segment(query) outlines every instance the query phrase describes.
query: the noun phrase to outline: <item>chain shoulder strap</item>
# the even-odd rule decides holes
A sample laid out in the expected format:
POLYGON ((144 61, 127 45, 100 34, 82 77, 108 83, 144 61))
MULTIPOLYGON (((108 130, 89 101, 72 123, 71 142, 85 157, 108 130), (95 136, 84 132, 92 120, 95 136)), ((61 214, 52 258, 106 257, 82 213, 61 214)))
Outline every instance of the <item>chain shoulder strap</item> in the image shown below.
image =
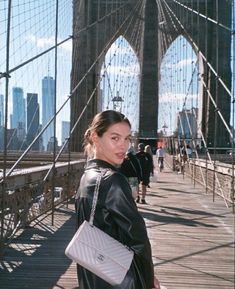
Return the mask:
POLYGON ((98 199, 99 190, 100 184, 102 178, 108 170, 105 170, 99 174, 98 175, 96 182, 95 188, 94 190, 94 194, 92 203, 92 207, 89 221, 90 225, 94 226, 93 225, 93 224, 95 213, 97 203, 98 199))

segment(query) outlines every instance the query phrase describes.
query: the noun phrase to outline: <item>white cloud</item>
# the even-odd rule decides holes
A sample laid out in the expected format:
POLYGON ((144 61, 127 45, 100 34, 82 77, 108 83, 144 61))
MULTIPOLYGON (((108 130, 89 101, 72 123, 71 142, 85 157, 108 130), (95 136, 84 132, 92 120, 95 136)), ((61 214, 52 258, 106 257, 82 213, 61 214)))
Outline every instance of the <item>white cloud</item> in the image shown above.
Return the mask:
POLYGON ((176 69, 177 68, 182 68, 187 66, 191 66, 191 65, 195 66, 197 59, 195 58, 188 58, 186 59, 182 59, 175 63, 171 61, 167 61, 166 59, 165 63, 162 63, 161 69, 168 68, 176 69))
POLYGON ((187 59, 183 59, 179 61, 176 65, 179 67, 182 67, 190 65, 195 65, 196 61, 196 59, 194 58, 189 58, 187 59))
MULTIPOLYGON (((35 44, 38 48, 47 48, 53 46, 54 46, 55 42, 55 38, 53 36, 45 38, 46 37, 37 37, 34 35, 30 35, 26 37, 27 39, 28 40, 35 44)), ((67 41, 60 46, 63 50, 71 52, 72 50, 72 41, 67 41)), ((62 41, 62 39, 58 38, 58 43, 62 41)))
MULTIPOLYGON (((107 67, 107 72, 108 74, 119 75, 119 76, 122 75, 126 76, 131 75, 138 76, 140 72, 139 66, 138 63, 133 63, 126 66, 118 65, 116 66, 112 65, 107 67)), ((102 74, 106 71, 105 70, 102 66, 101 74, 102 74)))
POLYGON ((48 46, 53 46, 55 42, 54 37, 45 38, 41 37, 43 38, 36 37, 35 35, 30 35, 26 37, 28 40, 35 44, 36 44, 37 47, 41 48, 50 47, 48 46))
POLYGON ((72 40, 68 40, 70 41, 67 41, 61 45, 61 49, 62 48, 67 51, 72 52, 72 40))
POLYGON ((168 92, 170 93, 166 93, 159 95, 159 102, 162 103, 166 103, 176 101, 184 101, 185 99, 186 98, 186 101, 192 100, 192 99, 196 100, 199 96, 196 94, 189 94, 188 93, 187 98, 186 97, 186 95, 182 93, 183 94, 172 93, 168 92))
POLYGON ((55 44, 55 40, 54 37, 49 37, 51 38, 37 38, 36 40, 36 44, 38 47, 42 47, 43 48, 49 46, 53 46, 55 44))

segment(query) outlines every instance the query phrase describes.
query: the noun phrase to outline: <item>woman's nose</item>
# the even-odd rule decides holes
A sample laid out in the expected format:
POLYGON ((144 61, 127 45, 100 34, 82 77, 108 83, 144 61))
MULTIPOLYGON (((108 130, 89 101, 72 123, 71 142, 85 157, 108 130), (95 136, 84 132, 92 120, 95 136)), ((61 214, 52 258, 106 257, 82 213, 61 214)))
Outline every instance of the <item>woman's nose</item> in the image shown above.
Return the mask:
POLYGON ((124 139, 121 143, 121 146, 126 152, 129 146, 129 140, 124 139))

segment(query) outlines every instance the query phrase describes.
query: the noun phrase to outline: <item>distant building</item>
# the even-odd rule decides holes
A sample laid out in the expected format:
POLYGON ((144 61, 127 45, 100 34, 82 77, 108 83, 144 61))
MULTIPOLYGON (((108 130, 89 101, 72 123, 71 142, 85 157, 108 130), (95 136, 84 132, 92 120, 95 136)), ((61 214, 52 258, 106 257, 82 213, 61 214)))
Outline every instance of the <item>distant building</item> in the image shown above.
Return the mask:
POLYGON ((25 100, 23 96, 23 89, 20 87, 13 87, 12 91, 13 95, 13 111, 11 121, 11 128, 15 128, 17 129, 19 123, 21 123, 21 125, 19 125, 23 127, 24 130, 26 127, 26 117, 25 104, 25 100))
POLYGON ((177 117, 177 126, 178 138, 187 140, 196 139, 198 134, 197 121, 198 114, 198 110, 199 109, 195 108, 191 110, 184 110, 180 112, 178 112, 177 117))
POLYGON ((17 131, 14 127, 13 129, 7 129, 7 150, 19 150, 20 144, 17 137, 17 131))
POLYGON ((18 122, 17 129, 16 127, 17 133, 16 132, 17 136, 17 137, 19 141, 20 142, 22 143, 25 139, 26 133, 25 126, 24 128, 25 124, 21 122, 18 122))
POLYGON ((4 126, 4 95, 0 94, 0 127, 3 126, 4 126))
MULTIPOLYGON (((32 142, 39 131, 39 110, 38 95, 35 93, 27 93, 27 143, 28 145, 32 142)), ((32 147, 32 150, 39 150, 39 141, 38 141, 37 142, 36 141, 32 147)))
POLYGON ((47 147, 47 151, 52 152, 54 151, 54 139, 55 141, 55 150, 58 151, 58 142, 56 137, 51 137, 48 143, 47 147))
MULTIPOLYGON (((61 142, 63 146, 66 140, 69 136, 70 132, 70 122, 68 121, 62 121, 61 126, 62 126, 61 141, 61 142)), ((63 149, 63 152, 68 152, 69 143, 67 141, 67 143, 63 149)))
POLYGON ((68 121, 62 121, 61 126, 62 124, 62 128, 61 143, 63 144, 68 137, 69 137, 70 127, 70 122, 68 121))
POLYGON ((1 125, 0 127, 0 151, 3 151, 4 149, 4 129, 1 125))
MULTIPOLYGON (((45 149, 43 145, 43 140, 42 135, 40 136, 38 142, 39 140, 39 151, 44 151, 45 149)), ((38 132, 40 133, 42 129, 42 125, 40 124, 39 123, 39 128, 38 132)))
MULTIPOLYGON (((44 128, 46 124, 50 121, 54 114, 55 93, 55 81, 53 77, 47 76, 42 79, 42 128, 44 128)), ((54 136, 54 126, 53 122, 52 122, 43 134, 43 145, 46 150, 47 146, 47 145, 51 137, 54 136)))

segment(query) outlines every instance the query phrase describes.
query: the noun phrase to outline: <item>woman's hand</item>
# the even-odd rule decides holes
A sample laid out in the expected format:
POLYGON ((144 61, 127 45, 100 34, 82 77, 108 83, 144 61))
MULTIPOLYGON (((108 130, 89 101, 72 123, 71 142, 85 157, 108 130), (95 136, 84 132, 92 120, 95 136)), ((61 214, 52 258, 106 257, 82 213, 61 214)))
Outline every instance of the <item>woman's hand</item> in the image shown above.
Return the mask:
POLYGON ((160 284, 160 283, 156 277, 154 275, 154 287, 151 289, 161 289, 160 284))

